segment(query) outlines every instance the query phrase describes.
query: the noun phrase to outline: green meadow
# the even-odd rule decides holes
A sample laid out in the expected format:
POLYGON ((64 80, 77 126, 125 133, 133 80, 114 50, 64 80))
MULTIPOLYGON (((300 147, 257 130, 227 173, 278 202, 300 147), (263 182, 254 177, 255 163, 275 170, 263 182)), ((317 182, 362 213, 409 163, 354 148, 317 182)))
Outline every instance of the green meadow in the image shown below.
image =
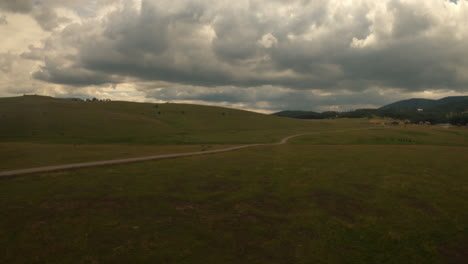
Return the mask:
POLYGON ((202 150, 241 144, 276 142, 286 136, 301 133, 314 133, 293 139, 285 145, 263 146, 217 154, 20 176, 0 179, 0 263, 466 263, 468 248, 468 132, 465 128, 429 126, 384 127, 368 124, 368 119, 302 120, 283 118, 224 108, 191 105, 112 102, 77 102, 43 97, 0 98, 0 170, 26 168, 45 165, 202 150))
POLYGON ((309 123, 298 120, 282 118, 233 109, 217 107, 167 103, 161 104, 118 102, 82 102, 38 96, 22 96, 24 97, 4 98, 0 99, 0 142, 21 142, 75 144, 112 144, 135 145, 168 145, 191 144, 221 144, 270 143, 297 131, 303 131, 312 127, 309 123))

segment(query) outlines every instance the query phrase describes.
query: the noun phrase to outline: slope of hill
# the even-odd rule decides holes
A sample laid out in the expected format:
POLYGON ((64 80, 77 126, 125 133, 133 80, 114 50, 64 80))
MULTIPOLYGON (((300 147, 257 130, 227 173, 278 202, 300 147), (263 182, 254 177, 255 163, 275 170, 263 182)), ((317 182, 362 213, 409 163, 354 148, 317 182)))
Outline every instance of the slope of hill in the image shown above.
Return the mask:
POLYGON ((413 99, 404 100, 392 103, 379 108, 379 110, 418 110, 416 109, 421 108, 427 111, 445 111, 449 112, 451 111, 456 112, 463 111, 464 108, 468 108, 468 96, 455 96, 451 97, 446 97, 438 100, 426 99, 413 98, 413 99))
POLYGON ((0 98, 0 142, 15 141, 58 143, 96 143, 103 144, 107 143, 134 144, 173 144, 230 143, 273 142, 295 130, 301 132, 308 124, 299 120, 285 119, 273 116, 233 109, 218 107, 169 103, 163 104, 123 102, 116 101, 110 102, 84 102, 40 96, 21 96, 23 97, 0 98))
POLYGON ((411 98, 413 99, 409 99, 396 102, 383 106, 378 109, 383 110, 404 109, 409 109, 426 108, 432 105, 433 105, 435 100, 419 98, 411 98))
POLYGON ((272 114, 278 116, 305 119, 316 119, 333 118, 337 117, 342 118, 370 118, 374 116, 378 116, 399 119, 407 119, 413 122, 427 121, 433 123, 450 123, 458 125, 464 125, 468 123, 468 115, 464 113, 468 108, 468 96, 455 96, 453 97, 448 97, 437 100, 427 99, 420 99, 416 98, 400 101, 386 105, 377 109, 359 109, 347 112, 326 112, 320 113, 304 111, 284 111, 272 114), (421 108, 424 111, 417 111, 421 108))

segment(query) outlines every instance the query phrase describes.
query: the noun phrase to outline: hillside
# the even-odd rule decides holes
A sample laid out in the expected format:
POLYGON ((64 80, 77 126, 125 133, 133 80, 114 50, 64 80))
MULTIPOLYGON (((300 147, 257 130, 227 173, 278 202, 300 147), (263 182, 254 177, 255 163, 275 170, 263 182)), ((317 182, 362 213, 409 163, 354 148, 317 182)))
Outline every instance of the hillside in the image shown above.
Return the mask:
POLYGON ((464 125, 468 123, 468 115, 463 113, 468 109, 468 96, 456 96, 452 97, 448 97, 437 100, 427 99, 420 99, 416 98, 400 101, 386 105, 377 109, 359 109, 347 112, 325 112, 321 113, 306 111, 283 111, 272 114, 276 116, 305 119, 318 119, 333 118, 337 117, 342 118, 369 118, 376 116, 400 119, 407 119, 413 122, 428 121, 432 123, 450 123, 458 125, 464 125), (418 111, 418 109, 423 109, 423 111, 418 111))
POLYGON ((239 110, 219 107, 169 103, 163 104, 124 102, 117 101, 107 102, 89 102, 77 101, 40 96, 21 96, 23 97, 0 98, 0 142, 15 141, 21 141, 51 143, 134 144, 173 144, 230 143, 273 142, 295 130, 301 131, 307 124, 298 120, 283 119, 278 117, 239 110))
POLYGON ((397 110, 404 109, 408 109, 416 110, 419 108, 427 108, 432 105, 433 105, 435 100, 419 98, 413 98, 411 99, 403 100, 386 105, 379 108, 381 110, 394 110, 399 109, 397 110))
POLYGON ((379 110, 412 110, 416 111, 419 107, 427 111, 433 111, 456 112, 460 112, 468 108, 468 96, 454 96, 452 97, 447 97, 437 100, 427 99, 423 99, 415 98, 396 102, 380 107, 379 110))

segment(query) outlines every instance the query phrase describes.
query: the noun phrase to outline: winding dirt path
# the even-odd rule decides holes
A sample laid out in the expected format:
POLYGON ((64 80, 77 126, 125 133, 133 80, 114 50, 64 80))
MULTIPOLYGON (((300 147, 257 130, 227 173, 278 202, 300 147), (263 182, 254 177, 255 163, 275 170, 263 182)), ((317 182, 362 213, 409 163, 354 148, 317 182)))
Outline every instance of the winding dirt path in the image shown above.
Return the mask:
POLYGON ((203 155, 225 152, 248 148, 260 146, 272 146, 286 144, 290 139, 301 136, 308 135, 326 133, 335 133, 356 130, 360 130, 371 129, 369 128, 364 129, 351 129, 335 131, 321 132, 316 132, 297 134, 286 137, 277 143, 263 144, 250 144, 231 147, 213 150, 192 152, 169 154, 165 154, 132 158, 109 160, 89 162, 78 163, 59 165, 39 167, 7 171, 0 172, 0 177, 9 177, 37 173, 49 172, 81 168, 121 164, 145 161, 153 160, 157 160, 190 156, 203 155))

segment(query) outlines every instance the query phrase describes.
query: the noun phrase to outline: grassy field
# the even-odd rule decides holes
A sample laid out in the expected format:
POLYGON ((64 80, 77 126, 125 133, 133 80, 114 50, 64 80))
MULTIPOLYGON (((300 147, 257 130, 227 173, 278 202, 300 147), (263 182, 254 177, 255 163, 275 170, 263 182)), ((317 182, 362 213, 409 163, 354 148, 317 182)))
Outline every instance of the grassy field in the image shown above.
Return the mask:
POLYGON ((160 154, 179 153, 211 150, 228 147, 231 145, 214 145, 210 144, 188 145, 132 145, 110 144, 54 144, 21 142, 0 143, 0 156, 2 160, 0 164, 0 171, 11 170, 25 168, 67 164, 94 161, 118 159, 156 155, 160 154))
POLYGON ((22 168, 101 160, 116 159, 170 153, 188 152, 221 148, 239 144, 260 143, 273 143, 290 134, 324 130, 330 127, 354 127, 357 121, 338 122, 305 122, 301 120, 289 119, 226 108, 179 104, 160 104, 121 102, 83 102, 40 96, 22 96, 24 97, 0 98, 0 158, 0 170, 22 169, 22 168))
POLYGON ((0 98, 0 142, 7 142, 24 141, 36 143, 83 144, 167 145, 184 144, 223 144, 266 143, 273 142, 293 132, 306 130, 312 127, 309 123, 299 120, 282 118, 233 109, 195 105, 135 103, 127 102, 81 102, 37 96, 22 96, 24 97, 0 98))
MULTIPOLYGON (((223 131, 222 122, 204 134, 201 123, 207 121, 191 120, 187 126, 182 119, 167 126, 188 133, 187 138, 193 139, 180 145, 166 129, 168 140, 145 146, 142 142, 158 142, 149 137, 126 144, 117 140, 111 144, 107 140, 90 142, 77 146, 86 150, 54 161, 89 158, 85 153, 99 157, 121 155, 126 147, 136 155, 157 151, 205 148, 214 142, 221 144, 249 143, 251 139, 243 139, 241 135, 250 135, 261 142, 275 141, 286 135, 302 132, 314 132, 318 134, 296 138, 286 145, 266 146, 219 154, 31 175, 0 180, 0 263, 466 263, 468 248, 468 162, 467 130, 459 128, 417 127, 384 128, 377 126, 371 130, 333 131, 366 128, 365 120, 338 120, 316 121, 280 119, 258 115, 255 130, 234 132, 235 126, 223 131), (209 140, 216 133, 220 139, 209 140)), ((12 132, 2 144, 10 149, 0 152, 0 159, 10 162, 23 158, 27 165, 35 160, 34 155, 42 152, 52 157, 67 148, 72 154, 76 137, 66 137, 62 145, 52 137, 50 131, 43 131, 41 137, 14 137, 12 132), (9 153, 25 152, 33 144, 40 145, 30 156, 9 157, 9 153)))
MULTIPOLYGON (((358 145, 362 144, 373 145, 427 145, 450 146, 468 146, 468 130, 455 128, 449 129, 438 126, 424 126, 414 125, 390 127, 386 127, 378 125, 373 127, 371 125, 369 130, 350 130, 345 133, 330 133, 325 130, 325 133, 319 133, 294 139, 295 143, 303 144, 340 145, 358 145)), ((355 124, 358 128, 360 126, 355 124)), ((342 122, 340 120, 336 122, 342 122)))

